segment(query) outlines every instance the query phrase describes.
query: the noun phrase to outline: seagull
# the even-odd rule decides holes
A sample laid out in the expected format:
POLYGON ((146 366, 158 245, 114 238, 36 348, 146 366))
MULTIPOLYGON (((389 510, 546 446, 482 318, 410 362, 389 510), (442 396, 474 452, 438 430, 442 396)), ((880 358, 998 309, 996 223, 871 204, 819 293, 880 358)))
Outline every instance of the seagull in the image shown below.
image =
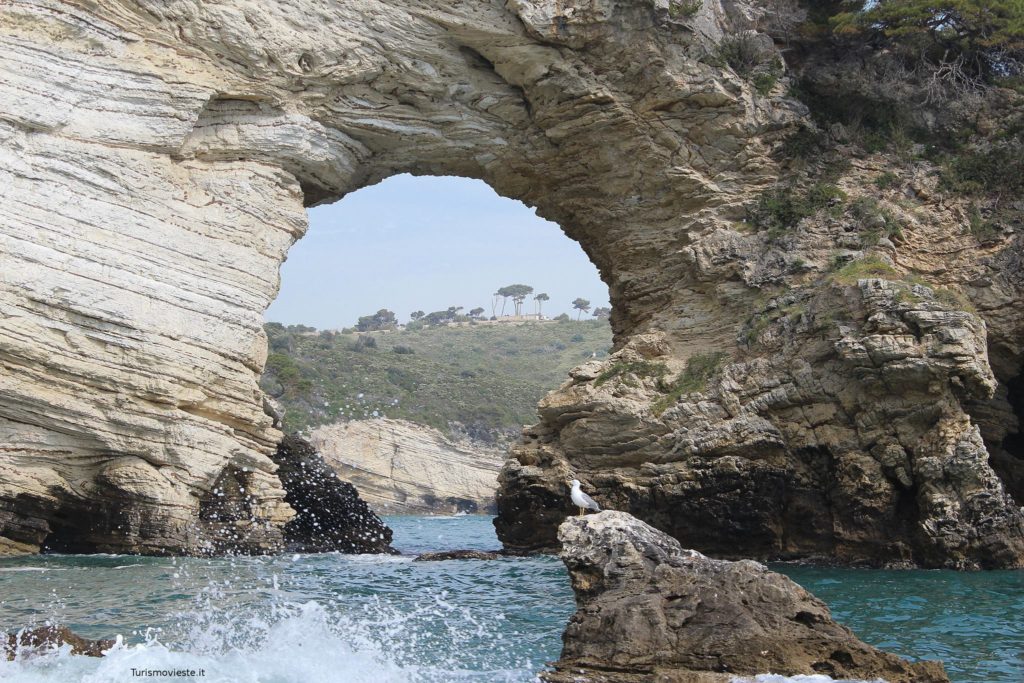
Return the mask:
POLYGON ((571 497, 572 501, 579 509, 579 516, 583 516, 586 510, 600 511, 600 506, 589 496, 581 490, 579 480, 573 479, 571 483, 571 497))

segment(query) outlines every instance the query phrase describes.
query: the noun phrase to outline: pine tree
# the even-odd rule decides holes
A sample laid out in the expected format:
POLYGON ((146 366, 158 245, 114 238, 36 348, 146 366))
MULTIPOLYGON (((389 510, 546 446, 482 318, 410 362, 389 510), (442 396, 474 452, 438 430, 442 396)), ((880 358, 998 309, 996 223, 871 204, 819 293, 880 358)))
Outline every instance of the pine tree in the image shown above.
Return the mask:
POLYGON ((878 0, 870 2, 845 2, 845 10, 831 17, 834 32, 839 35, 883 38, 911 58, 934 64, 955 64, 971 77, 989 80, 999 77, 1020 75, 1024 67, 1024 0, 878 0))

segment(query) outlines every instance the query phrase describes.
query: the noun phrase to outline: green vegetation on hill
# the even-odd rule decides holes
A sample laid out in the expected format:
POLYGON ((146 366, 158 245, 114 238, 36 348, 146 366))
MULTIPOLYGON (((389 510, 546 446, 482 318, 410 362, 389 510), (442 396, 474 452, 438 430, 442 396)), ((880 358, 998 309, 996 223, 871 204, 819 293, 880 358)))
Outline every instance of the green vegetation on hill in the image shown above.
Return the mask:
POLYGON ((472 324, 347 334, 268 322, 269 356, 261 387, 282 405, 286 430, 304 430, 342 419, 365 419, 377 416, 405 419, 446 431, 461 430, 476 438, 491 440, 502 430, 515 430, 536 421, 536 404, 543 395, 565 381, 568 370, 592 357, 605 358, 611 345, 611 330, 606 320, 508 324, 472 324))

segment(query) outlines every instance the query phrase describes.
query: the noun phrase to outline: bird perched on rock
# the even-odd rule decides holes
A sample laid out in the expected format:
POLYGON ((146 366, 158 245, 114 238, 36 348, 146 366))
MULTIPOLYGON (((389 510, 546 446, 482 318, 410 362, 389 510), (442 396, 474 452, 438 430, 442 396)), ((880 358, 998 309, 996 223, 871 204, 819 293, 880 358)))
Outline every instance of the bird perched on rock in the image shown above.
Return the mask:
POLYGON ((573 502, 579 509, 579 516, 583 516, 586 510, 601 511, 600 506, 588 495, 581 490, 581 485, 579 480, 574 479, 571 483, 571 498, 573 502))

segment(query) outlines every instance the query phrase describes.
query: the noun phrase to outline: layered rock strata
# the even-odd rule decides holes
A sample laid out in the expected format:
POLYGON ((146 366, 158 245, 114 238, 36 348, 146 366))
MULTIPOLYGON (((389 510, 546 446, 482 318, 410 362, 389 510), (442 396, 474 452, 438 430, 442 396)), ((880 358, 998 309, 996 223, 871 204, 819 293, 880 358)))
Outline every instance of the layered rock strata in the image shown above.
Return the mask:
POLYGON ((768 352, 716 356, 714 371, 693 379, 692 366, 680 368, 677 383, 690 383, 678 397, 654 369, 674 361, 660 336, 637 337, 606 364, 588 364, 575 370, 571 381, 541 402, 542 424, 530 430, 502 474, 498 529, 506 544, 519 549, 552 549, 559 518, 570 511, 567 480, 580 477, 603 507, 631 512, 690 545, 717 556, 820 560, 894 567, 918 566, 968 568, 1021 567, 1024 535, 1019 508, 991 466, 981 431, 968 412, 972 402, 990 398, 997 384, 987 361, 984 321, 975 313, 951 308, 929 286, 866 277, 850 283, 828 282, 823 288, 780 296, 761 319, 754 315, 746 330, 757 338, 743 343, 768 352), (609 379, 609 369, 625 368, 609 379))
MULTIPOLYGON (((934 180, 912 169, 882 197, 907 215, 903 240, 860 241, 844 220, 822 220, 780 240, 742 225, 752 197, 792 171, 771 154, 806 118, 806 107, 785 95, 791 84, 747 2, 651 0, 368 1, 359 3, 244 0, 92 3, 36 0, 0 6, 0 443, 0 550, 17 553, 47 547, 124 552, 198 552, 223 540, 202 518, 221 482, 245 488, 246 519, 230 537, 243 550, 277 547, 293 511, 272 462, 281 434, 263 408, 257 381, 267 350, 260 317, 278 289, 278 267, 307 226, 304 207, 332 200, 397 173, 468 175, 533 206, 580 243, 610 288, 617 355, 604 365, 585 367, 541 406, 541 418, 502 475, 498 529, 508 548, 553 547, 565 476, 574 472, 602 502, 624 507, 703 550, 952 566, 1020 566, 1022 515, 987 460, 990 451, 1005 481, 1018 482, 1020 400, 1014 382, 1021 369, 1021 237, 1010 230, 983 244, 965 229, 966 207, 938 201, 934 180), (869 257, 890 262, 889 282, 825 281, 834 261, 869 257), (758 83, 727 66, 725 49, 741 38, 769 74, 758 83), (713 372, 683 376, 694 357, 721 358, 713 372), (926 284, 948 288, 960 297, 938 299, 926 284)), ((879 173, 878 160, 860 159, 843 189, 879 173)))
POLYGON ((363 499, 380 514, 448 514, 456 512, 481 513, 494 511, 498 472, 507 455, 499 449, 466 439, 456 440, 447 438, 435 429, 402 420, 377 419, 338 423, 319 427, 311 432, 309 439, 339 476, 355 485, 363 499))
POLYGON ((563 635, 564 648, 554 671, 541 674, 549 682, 629 683, 654 680, 693 683, 725 683, 747 680, 759 674, 825 675, 838 680, 883 680, 893 683, 940 683, 949 681, 940 662, 910 662, 867 645, 834 620, 825 604, 790 580, 753 561, 730 562, 711 559, 681 547, 677 541, 625 513, 609 511, 566 520, 559 529, 563 559, 569 571, 578 606, 563 635))

